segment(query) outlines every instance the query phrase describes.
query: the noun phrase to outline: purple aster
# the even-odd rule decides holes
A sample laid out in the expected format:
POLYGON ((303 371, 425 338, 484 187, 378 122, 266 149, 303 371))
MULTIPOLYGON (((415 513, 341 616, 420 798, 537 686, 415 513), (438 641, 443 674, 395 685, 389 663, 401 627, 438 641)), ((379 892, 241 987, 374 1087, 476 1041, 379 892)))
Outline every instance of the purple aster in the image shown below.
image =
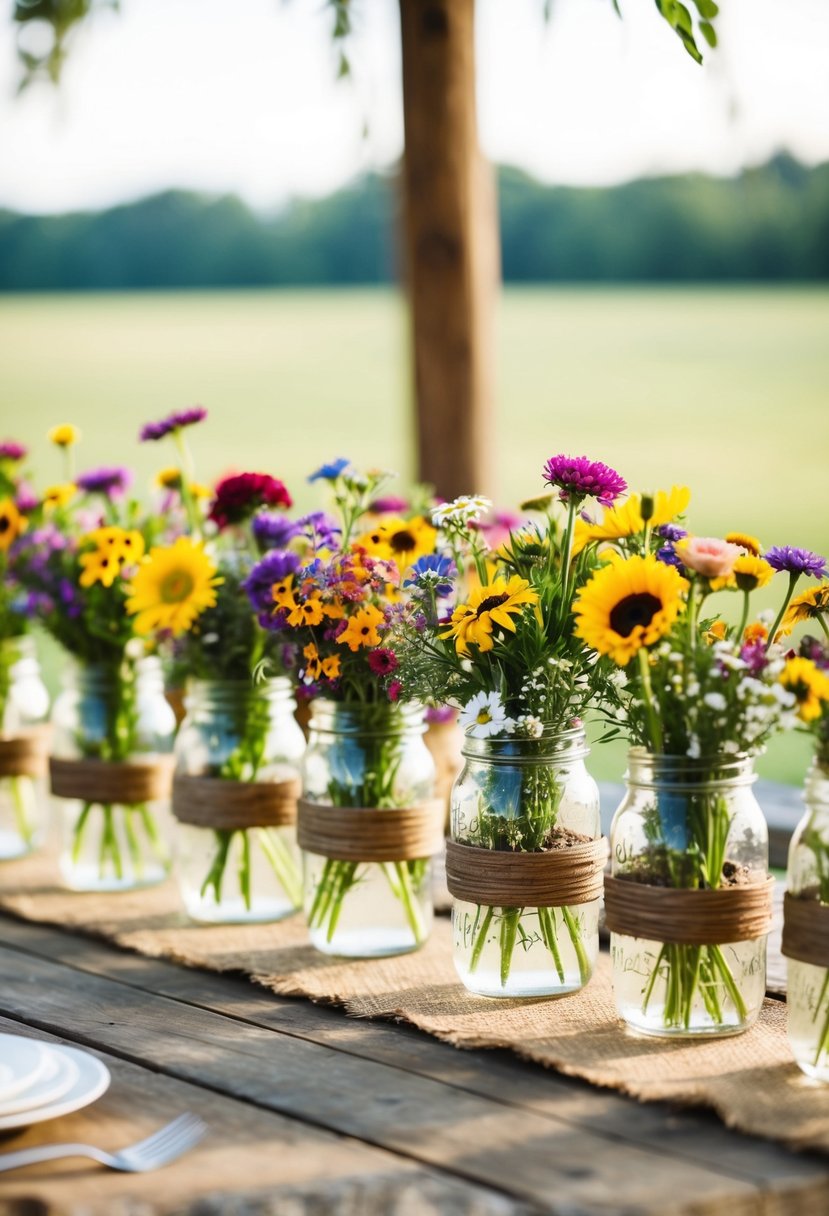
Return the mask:
POLYGON ((309 483, 319 480, 325 480, 334 481, 343 471, 349 467, 351 462, 343 457, 322 465, 313 473, 308 478, 309 483))
POLYGON ((627 483, 616 471, 601 462, 590 460, 586 457, 570 457, 560 454, 549 458, 544 467, 543 476, 546 483, 559 489, 561 501, 567 502, 571 494, 578 502, 588 497, 594 497, 605 506, 610 506, 627 488, 627 483))
POLYGON ((775 546, 768 550, 764 555, 766 561, 777 571, 786 572, 795 577, 805 574, 819 579, 825 577, 827 570, 827 562, 825 558, 809 550, 788 546, 775 546))
POLYGON ((339 542, 340 530, 336 520, 322 511, 308 513, 296 521, 297 527, 316 548, 336 548, 339 542))
POLYGON ((299 534, 300 530, 297 524, 283 516, 267 512, 261 512, 252 518, 252 529, 255 541, 262 553, 275 549, 284 549, 293 538, 299 534))
POLYGON ((413 587, 433 590, 436 595, 441 596, 449 595, 453 589, 451 580, 457 572, 456 566, 450 558, 434 554, 421 556, 411 567, 411 574, 403 583, 404 587, 413 587))
POLYGON ((0 460, 6 460, 14 462, 18 462, 24 459, 27 454, 27 450, 25 446, 14 441, 9 440, 0 442, 0 460))
POLYGON ((274 606, 272 591, 274 585, 281 582, 289 576, 295 574, 299 567, 299 559, 294 553, 274 550, 266 554, 252 569, 246 580, 242 584, 243 589, 247 594, 253 608, 260 614, 272 613, 274 606))
POLYGON ((139 438, 140 442, 149 441, 157 441, 178 430, 199 423, 207 417, 207 409, 198 405, 182 410, 174 411, 165 418, 158 421, 145 424, 140 431, 139 438))
POLYGON ((132 483, 132 473, 126 467, 103 467, 98 469, 91 470, 78 476, 75 480, 79 489, 89 494, 100 494, 112 498, 121 497, 126 493, 132 483))
POLYGON ((379 498, 370 504, 369 511, 375 514, 393 514, 397 515, 406 513, 409 508, 409 503, 402 497, 392 495, 379 498))
POLYGON ((676 552, 672 544, 666 544, 659 549, 656 553, 657 560, 666 565, 676 568, 681 574, 685 575, 685 568, 679 556, 676 552))
POLYGON ((657 527, 656 534, 666 541, 674 543, 684 538, 688 535, 687 531, 675 524, 668 523, 657 527))

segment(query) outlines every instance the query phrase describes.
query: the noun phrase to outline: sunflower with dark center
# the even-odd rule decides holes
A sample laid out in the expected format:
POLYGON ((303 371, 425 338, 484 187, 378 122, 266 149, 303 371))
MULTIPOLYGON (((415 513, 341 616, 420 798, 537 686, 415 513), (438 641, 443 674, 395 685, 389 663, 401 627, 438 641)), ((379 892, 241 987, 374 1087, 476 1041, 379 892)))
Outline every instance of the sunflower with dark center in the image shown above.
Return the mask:
POLYGON ((434 553, 437 531, 424 517, 415 517, 409 520, 396 517, 381 522, 356 540, 354 549, 363 550, 368 556, 395 562, 401 574, 414 564, 420 557, 434 553))
POLYGON ((635 556, 625 560, 614 558, 594 575, 584 587, 574 603, 574 613, 577 619, 575 634, 601 654, 608 655, 620 666, 626 666, 643 646, 651 646, 669 632, 683 604, 683 594, 688 585, 675 568, 658 561, 652 554, 645 557, 635 556))
POLYGON ((829 701, 829 678, 810 658, 794 657, 787 661, 785 668, 780 678, 780 684, 795 696, 798 715, 803 722, 809 723, 820 717, 824 707, 829 701))
POLYGON ((26 519, 19 511, 14 501, 10 498, 4 498, 0 503, 0 551, 6 551, 27 526, 26 519))

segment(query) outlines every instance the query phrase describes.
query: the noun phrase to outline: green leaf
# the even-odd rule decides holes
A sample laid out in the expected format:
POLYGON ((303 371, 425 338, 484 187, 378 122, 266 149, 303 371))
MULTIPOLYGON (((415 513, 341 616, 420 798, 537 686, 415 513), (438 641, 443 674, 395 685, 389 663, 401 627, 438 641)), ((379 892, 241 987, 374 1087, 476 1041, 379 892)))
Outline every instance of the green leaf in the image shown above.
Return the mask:
POLYGON ((713 26, 707 21, 700 21, 699 26, 700 32, 710 47, 715 48, 718 42, 716 32, 713 26))

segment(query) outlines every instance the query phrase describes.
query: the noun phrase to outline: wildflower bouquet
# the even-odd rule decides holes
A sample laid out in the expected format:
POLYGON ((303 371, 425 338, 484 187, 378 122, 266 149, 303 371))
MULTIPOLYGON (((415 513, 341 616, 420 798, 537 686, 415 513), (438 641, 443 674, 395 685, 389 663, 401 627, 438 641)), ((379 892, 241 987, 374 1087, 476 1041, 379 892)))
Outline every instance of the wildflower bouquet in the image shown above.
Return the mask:
MULTIPOLYGON (((755 538, 735 532, 724 539, 692 537, 675 521, 690 497, 676 487, 670 493, 636 496, 597 523, 582 522, 577 529, 577 544, 587 549, 602 545, 603 565, 580 593, 575 605, 577 635, 600 656, 611 658, 622 675, 621 705, 608 736, 625 732, 632 743, 628 795, 616 815, 611 838, 614 882, 607 885, 608 922, 613 932, 618 999, 622 1015, 639 1028, 654 1033, 716 1033, 743 1028, 756 1013, 763 996, 767 833, 761 811, 749 792, 752 758, 775 731, 792 724, 795 697, 787 685, 786 662, 781 647, 772 643, 783 610, 770 630, 760 619, 749 622, 751 594, 781 570, 790 573, 787 601, 800 573, 818 573, 823 560, 802 550, 770 549, 764 556, 755 538), (646 886, 697 892, 737 891, 732 909, 757 903, 756 930, 736 938, 720 925, 705 927, 698 900, 692 930, 677 924, 652 925, 651 944, 641 915, 635 926, 628 913, 637 890, 618 886, 617 879, 646 886), (722 592, 739 597, 739 625, 730 626, 707 608, 712 596, 722 592)), ((691 904, 676 905, 676 916, 691 916, 691 904)), ((726 908, 725 902, 708 901, 706 907, 726 908)))
POLYGON ((458 705, 466 737, 467 766, 456 784, 452 802, 452 840, 475 848, 474 865, 489 864, 479 851, 495 854, 501 872, 507 873, 517 854, 575 857, 586 850, 596 888, 585 900, 501 896, 470 884, 467 899, 456 881, 454 919, 456 964, 467 987, 489 995, 533 995, 567 991, 583 986, 590 977, 597 947, 598 908, 603 860, 591 842, 599 835, 598 791, 584 769, 585 746, 581 720, 589 705, 614 695, 608 663, 597 661, 573 633, 573 599, 598 564, 592 550, 574 555, 575 526, 588 499, 611 504, 626 486, 620 475, 600 462, 556 456, 546 463, 545 480, 553 492, 524 505, 539 521, 514 528, 496 551, 488 550, 481 517, 490 505, 484 498, 463 498, 436 508, 432 520, 440 530, 440 553, 416 562, 408 579, 412 602, 397 631, 396 650, 403 695, 433 703, 458 705))
POLYGON ((311 737, 304 767, 303 803, 300 809, 300 840, 306 855, 306 908, 313 943, 325 951, 357 955, 393 953, 418 947, 428 934, 431 912, 428 853, 396 856, 395 830, 404 817, 397 809, 415 807, 430 795, 435 769, 422 741, 422 711, 400 702, 400 690, 393 676, 398 662, 387 642, 402 611, 401 584, 412 563, 432 552, 437 531, 423 515, 410 511, 406 517, 378 508, 378 496, 388 475, 380 472, 360 473, 343 459, 324 466, 310 478, 328 483, 336 506, 336 519, 318 511, 296 522, 301 532, 292 549, 271 550, 253 570, 245 587, 265 629, 299 655, 296 676, 299 694, 312 701, 311 737), (388 829, 392 844, 381 858, 380 835, 388 829), (315 807, 341 807, 339 816, 313 812, 315 807), (337 846, 324 839, 325 831, 343 834, 337 846), (349 815, 344 808, 362 808, 366 816, 349 815))
POLYGON ((285 673, 293 660, 292 650, 261 626, 245 592, 257 561, 281 576, 299 562, 293 554, 272 554, 273 547, 289 544, 299 529, 283 514, 293 503, 284 483, 268 474, 244 472, 222 478, 211 491, 193 480, 193 464, 185 432, 205 418, 205 410, 195 407, 145 425, 140 436, 145 443, 172 438, 180 461, 160 475, 169 514, 180 523, 181 535, 151 549, 132 579, 128 604, 138 633, 152 637, 168 660, 174 684, 187 684, 186 713, 176 744, 177 769, 173 808, 179 822, 177 870, 185 906, 197 920, 274 920, 295 910, 302 899, 293 828, 298 764, 304 745, 285 673), (267 667, 272 678, 254 679, 267 667))

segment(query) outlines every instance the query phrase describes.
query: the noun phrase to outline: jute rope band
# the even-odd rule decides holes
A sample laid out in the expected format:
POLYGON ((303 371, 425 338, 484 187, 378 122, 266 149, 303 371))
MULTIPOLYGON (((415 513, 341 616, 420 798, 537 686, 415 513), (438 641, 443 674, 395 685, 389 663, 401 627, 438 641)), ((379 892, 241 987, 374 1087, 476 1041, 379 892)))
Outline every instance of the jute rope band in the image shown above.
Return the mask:
POLYGON ((788 958, 829 969, 829 906, 814 898, 800 898, 786 893, 784 897, 784 922, 781 952, 788 958))
POLYGON ((75 799, 90 803, 108 805, 112 804, 133 805, 167 799, 171 791, 173 766, 172 757, 158 757, 144 761, 117 762, 90 759, 78 760, 60 760, 53 757, 49 762, 52 793, 59 797, 75 799))
POLYGON ((716 890, 678 889, 648 885, 607 875, 604 880, 606 925, 611 932, 669 944, 698 945, 722 944, 753 940, 769 933, 772 921, 772 895, 774 879, 770 876, 750 885, 721 888, 716 890))
POLYGON ((172 809, 176 819, 185 824, 216 830, 244 830, 249 828, 291 826, 296 822, 297 802, 301 783, 296 779, 278 782, 249 782, 176 774, 173 783, 172 809))
POLYGON ((432 799, 408 807, 392 808, 337 807, 317 804, 301 799, 298 803, 298 841, 302 849, 331 859, 370 862, 405 861, 430 857, 442 851, 444 843, 444 825, 445 805, 442 799, 432 799))
POLYGON ((48 768, 48 753, 50 732, 48 726, 23 732, 17 735, 0 739, 0 778, 25 776, 35 778, 45 776, 48 768))
POLYGON ((608 855, 607 839, 603 838, 543 852, 511 852, 492 850, 449 840, 446 846, 446 875, 449 892, 457 899, 476 904, 497 907, 559 907, 591 902, 601 897, 603 871, 608 855))

